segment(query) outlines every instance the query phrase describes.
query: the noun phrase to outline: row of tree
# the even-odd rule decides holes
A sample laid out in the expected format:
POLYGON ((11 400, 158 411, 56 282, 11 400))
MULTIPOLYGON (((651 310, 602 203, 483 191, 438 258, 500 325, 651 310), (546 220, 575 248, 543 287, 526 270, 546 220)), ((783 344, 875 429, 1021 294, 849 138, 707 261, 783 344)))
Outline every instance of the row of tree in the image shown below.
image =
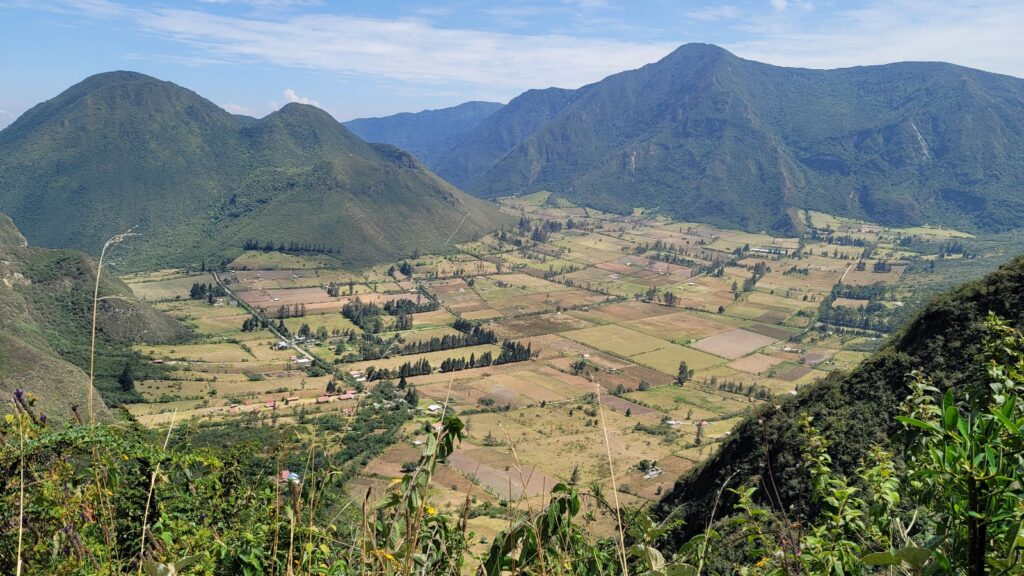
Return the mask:
POLYGON ((368 367, 365 372, 367 381, 386 380, 388 379, 399 378, 404 382, 404 378, 415 376, 424 375, 432 373, 433 369, 427 359, 423 358, 415 362, 406 362, 401 365, 395 370, 384 368, 379 369, 372 366, 368 367))
POLYGON ((474 326, 468 333, 450 334, 439 337, 435 336, 429 339, 405 344, 401 349, 402 354, 412 354, 432 352, 457 348, 487 344, 496 344, 499 340, 492 330, 485 329, 480 326, 474 326))
POLYGON ((272 241, 267 241, 262 243, 254 239, 248 239, 243 244, 243 249, 248 250, 261 250, 265 252, 271 252, 275 251, 285 253, 285 252, 326 253, 334 253, 340 249, 325 244, 302 242, 290 242, 287 246, 282 242, 276 244, 272 241))
POLYGON ((404 298, 386 302, 383 306, 383 310, 388 314, 394 316, 417 313, 434 311, 439 308, 438 302, 428 298, 424 303, 419 296, 416 301, 404 298))
POLYGON ((190 299, 196 300, 201 299, 213 299, 213 298, 226 296, 226 292, 222 287, 215 283, 197 283, 199 282, 193 284, 190 290, 190 299))

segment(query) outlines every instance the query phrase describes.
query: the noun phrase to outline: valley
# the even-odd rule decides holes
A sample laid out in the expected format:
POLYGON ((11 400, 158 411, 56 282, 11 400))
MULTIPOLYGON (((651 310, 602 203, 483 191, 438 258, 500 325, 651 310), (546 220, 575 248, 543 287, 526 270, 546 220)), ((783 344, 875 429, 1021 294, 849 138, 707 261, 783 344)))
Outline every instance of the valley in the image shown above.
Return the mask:
POLYGON ((0 394, 0 574, 375 576, 763 576, 929 574, 1024 576, 1024 97, 1010 7, 991 7, 972 39, 966 23, 986 6, 881 9, 783 1, 700 7, 585 1, 515 5, 203 1, 181 6, 112 2, 0 3, 0 22, 22 40, 0 94, 0 394), (941 61, 893 61, 950 54, 984 70, 941 61), (717 35, 726 47, 678 40, 717 35), (816 37, 814 23, 842 28, 816 37), (898 34, 903 50, 883 45, 898 34))
MULTIPOLYGON (((803 238, 776 237, 677 221, 640 211, 626 217, 578 207, 547 193, 501 199, 500 207, 517 225, 457 246, 456 254, 417 256, 364 269, 338 269, 319 256, 264 250, 248 251, 219 272, 166 270, 123 277, 137 296, 193 328, 198 338, 188 344, 135 346, 137 352, 168 369, 163 378, 135 383, 145 401, 126 407, 142 425, 164 430, 171 423, 210 431, 294 424, 311 437, 344 437, 346 424, 363 410, 382 409, 404 414, 402 425, 358 462, 346 487, 353 500, 379 497, 411 461, 441 411, 458 414, 466 423, 466 436, 433 487, 433 498, 455 513, 470 499, 481 512, 469 525, 484 542, 495 533, 508 506, 541 506, 555 482, 612 487, 604 430, 622 503, 655 502, 678 478, 712 455, 740 421, 759 405, 789 396, 835 370, 850 370, 883 342, 921 295, 917 292, 947 276, 935 272, 979 257, 964 246, 974 240, 970 234, 941 228, 898 229, 811 212, 801 214, 810 232, 803 238), (387 380, 393 400, 371 404, 368 392, 387 380), (498 361, 513 343, 529 347, 529 357, 498 361), (374 308, 354 315, 352 306, 374 308)), ((591 510, 588 525, 595 534, 608 534, 613 524, 605 511, 591 510)))

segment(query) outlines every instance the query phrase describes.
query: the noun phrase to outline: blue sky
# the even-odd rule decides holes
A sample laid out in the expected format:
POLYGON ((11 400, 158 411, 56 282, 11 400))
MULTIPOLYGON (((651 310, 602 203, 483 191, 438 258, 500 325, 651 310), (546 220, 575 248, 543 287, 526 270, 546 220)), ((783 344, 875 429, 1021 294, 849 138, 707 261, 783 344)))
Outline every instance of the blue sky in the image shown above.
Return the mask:
POLYGON ((165 1, 97 0, 0 0, 0 128, 24 111, 93 73, 121 69, 140 71, 188 87, 232 112, 263 116, 291 100, 317 104, 341 120, 448 106, 469 100, 506 101, 527 89, 554 86, 572 88, 657 60, 682 43, 701 41, 721 45, 740 56, 780 65, 829 68, 907 60, 942 60, 1024 78, 1024 3, 1019 0, 950 2, 941 0, 738 0, 727 2, 650 0, 520 0, 516 2, 442 1, 195 0, 165 1))

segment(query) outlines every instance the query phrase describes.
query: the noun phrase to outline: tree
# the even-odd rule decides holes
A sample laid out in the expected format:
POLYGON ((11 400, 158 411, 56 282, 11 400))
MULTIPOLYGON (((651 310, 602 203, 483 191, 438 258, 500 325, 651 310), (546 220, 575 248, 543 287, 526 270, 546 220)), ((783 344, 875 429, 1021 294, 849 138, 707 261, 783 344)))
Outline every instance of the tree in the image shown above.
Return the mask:
POLYGON ((337 384, 336 380, 332 378, 328 383, 326 387, 326 392, 329 394, 333 394, 337 389, 337 384))
POLYGON ((580 479, 579 470, 578 464, 574 466, 574 467, 570 476, 569 485, 574 486, 578 484, 580 479))
POLYGON ((692 372, 685 361, 681 361, 679 365, 677 375, 675 379, 675 384, 682 385, 690 379, 692 372))
POLYGON ((130 392, 134 391, 134 385, 135 385, 133 372, 130 363, 126 363, 121 373, 118 378, 118 383, 122 391, 126 392, 130 392))
POLYGON ((409 406, 414 407, 418 405, 419 400, 418 393, 415 387, 410 386, 407 391, 404 397, 405 401, 409 406))
POLYGON ((490 430, 485 436, 482 441, 483 445, 489 447, 499 446, 502 443, 494 436, 490 430))
POLYGON ((670 292, 665 292, 662 297, 664 304, 670 307, 674 306, 678 299, 674 293, 670 292))
POLYGON ((937 404, 938 390, 925 375, 915 372, 910 395, 904 405, 905 416, 896 417, 916 438, 908 464, 912 479, 919 482, 921 497, 933 512, 942 556, 955 566, 962 566, 968 576, 1009 573, 1020 559, 1024 519, 1024 465, 1024 335, 990 313, 984 350, 979 360, 986 379, 967 387, 960 399, 949 389, 937 404))
POLYGON ((631 409, 632 408, 627 408, 627 410, 625 412, 625 416, 627 417, 631 417, 632 414, 631 409))

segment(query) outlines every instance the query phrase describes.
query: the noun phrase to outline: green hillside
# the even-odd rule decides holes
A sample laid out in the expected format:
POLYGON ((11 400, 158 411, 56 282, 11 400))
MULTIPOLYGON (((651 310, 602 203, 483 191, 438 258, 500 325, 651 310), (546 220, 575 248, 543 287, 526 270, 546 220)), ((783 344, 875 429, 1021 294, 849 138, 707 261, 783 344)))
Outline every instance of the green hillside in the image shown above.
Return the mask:
POLYGON ((77 248, 93 254, 112 235, 133 227, 143 235, 117 264, 122 268, 188 264, 234 257, 247 240, 308 244, 328 248, 341 264, 362 265, 426 250, 442 252, 449 243, 493 228, 502 220, 489 205, 466 195, 432 174, 410 155, 392 147, 366 144, 319 108, 293 103, 260 120, 234 116, 194 93, 173 84, 128 71, 95 75, 30 110, 0 133, 0 209, 10 215, 33 245, 77 248))
POLYGON ((636 206, 658 208, 680 218, 761 230, 793 226, 786 209, 801 207, 891 224, 941 223, 979 230, 1002 230, 1020 226, 1016 218, 1024 209, 1024 80, 946 64, 914 62, 831 70, 789 69, 741 59, 715 46, 688 43, 655 64, 615 75, 574 91, 561 91, 543 107, 522 105, 542 94, 526 93, 483 122, 432 164, 439 174, 474 194, 491 197, 550 190, 580 203, 623 213, 636 206))
MULTIPOLYGON (((1024 325, 1024 257, 1019 257, 984 278, 965 285, 932 301, 922 312, 878 352, 847 374, 837 372, 803 391, 793 400, 766 406, 737 427, 717 453, 696 470, 680 479, 654 510, 663 517, 670 515, 685 522, 664 545, 670 549, 705 529, 717 493, 722 487, 761 486, 760 496, 775 498, 775 508, 783 508, 794 522, 814 515, 808 472, 801 456, 803 441, 800 432, 800 414, 809 414, 828 441, 835 468, 850 477, 874 444, 888 447, 898 455, 904 452, 900 425, 893 419, 899 412, 899 404, 910 394, 910 371, 921 370, 934 379, 934 385, 943 390, 952 389, 961 395, 967 385, 986 381, 976 358, 981 350, 986 316, 992 311, 1018 328, 1024 325)), ((717 509, 720 516, 731 513, 735 499, 728 492, 717 509)))
POLYGON ((351 120, 344 123, 346 127, 366 141, 390 144, 412 153, 429 165, 437 155, 452 145, 452 141, 459 138, 502 107, 500 103, 477 101, 471 101, 452 107, 434 110, 426 110, 415 113, 402 113, 380 118, 363 118, 351 120))
MULTIPOLYGON (((556 88, 540 90, 530 90, 510 101, 507 105, 479 123, 476 127, 451 142, 448 149, 434 154, 430 166, 445 178, 460 187, 464 187, 486 171, 498 160, 531 134, 557 115, 571 102, 574 95, 574 91, 556 88)), ((478 193, 483 196, 496 196, 480 189, 478 193)))
MULTIPOLYGON (((79 251, 43 249, 0 241, 0 393, 7 399, 16 388, 28 389, 38 397, 38 408, 59 421, 72 418, 71 407, 78 404, 84 416, 87 403, 89 351, 93 291, 95 280, 95 262, 79 251)), ((102 398, 96 400, 101 410, 106 411, 104 401, 115 403, 132 397, 132 393, 121 390, 116 380, 128 362, 132 364, 139 377, 148 369, 129 349, 129 344, 139 342, 170 342, 185 340, 190 333, 175 320, 136 300, 128 287, 112 276, 105 276, 100 287, 101 302, 97 325, 97 388, 102 398)), ((0 240, 18 231, 3 225, 4 216, 0 214, 0 240)))

